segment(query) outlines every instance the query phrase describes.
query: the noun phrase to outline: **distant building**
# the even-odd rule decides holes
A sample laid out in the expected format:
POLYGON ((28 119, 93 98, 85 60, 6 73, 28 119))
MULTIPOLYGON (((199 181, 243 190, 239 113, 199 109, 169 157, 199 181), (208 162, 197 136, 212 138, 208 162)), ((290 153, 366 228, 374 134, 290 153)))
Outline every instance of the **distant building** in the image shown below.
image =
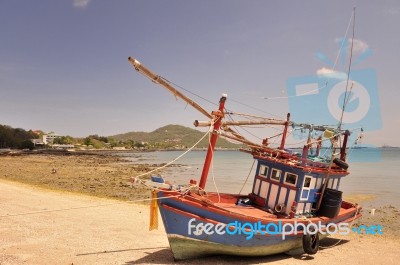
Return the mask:
POLYGON ((43 143, 46 144, 53 144, 54 139, 60 137, 61 137, 61 136, 53 132, 51 132, 47 134, 43 134, 42 139, 43 139, 43 143))
POLYGON ((43 146, 44 144, 43 140, 41 139, 31 139, 31 140, 35 147, 36 146, 43 146))

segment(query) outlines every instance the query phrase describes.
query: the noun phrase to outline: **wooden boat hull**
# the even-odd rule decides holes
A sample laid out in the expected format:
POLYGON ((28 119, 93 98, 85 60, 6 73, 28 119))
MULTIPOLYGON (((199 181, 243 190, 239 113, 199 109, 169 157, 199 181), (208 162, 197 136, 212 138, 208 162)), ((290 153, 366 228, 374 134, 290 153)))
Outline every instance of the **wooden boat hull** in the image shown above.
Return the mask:
MULTIPOLYGON (((287 252, 293 250, 302 248, 302 242, 303 234, 300 230, 298 234, 287 235, 283 240, 281 234, 253 234, 250 239, 248 234, 239 233, 229 234, 206 233, 196 234, 194 226, 200 223, 206 224, 209 223, 215 225, 219 223, 228 224, 236 221, 240 223, 256 223, 261 220, 251 216, 229 212, 207 203, 196 198, 178 197, 165 198, 167 193, 159 192, 159 197, 164 199, 159 199, 159 208, 174 258, 178 260, 204 256, 222 254, 242 256, 264 256, 287 252), (188 225, 191 222, 193 225, 191 230, 188 225)), ((333 220, 329 219, 324 220, 325 223, 329 223, 348 222, 355 213, 351 211, 333 220)), ((263 224, 272 223, 276 224, 284 219, 268 218, 261 221, 263 224)), ((286 221, 294 221, 291 219, 286 219, 286 221)))
POLYGON ((268 245, 252 246, 248 246, 230 245, 212 242, 204 240, 200 240, 175 234, 168 234, 169 243, 175 259, 178 260, 193 258, 211 255, 223 255, 246 256, 266 256, 285 252, 302 247, 302 239, 300 238, 293 240, 281 241, 283 242, 268 245))

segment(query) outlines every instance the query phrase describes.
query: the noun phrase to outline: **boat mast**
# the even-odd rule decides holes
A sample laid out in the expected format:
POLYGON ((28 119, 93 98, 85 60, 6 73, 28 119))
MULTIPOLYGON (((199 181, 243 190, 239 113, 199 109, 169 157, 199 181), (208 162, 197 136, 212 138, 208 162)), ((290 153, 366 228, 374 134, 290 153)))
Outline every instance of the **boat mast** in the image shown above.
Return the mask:
POLYGON ((287 114, 287 119, 284 125, 285 125, 284 130, 282 136, 280 147, 279 149, 282 150, 284 150, 285 142, 287 136, 287 132, 289 124, 290 118, 290 113, 287 114))
POLYGON ((203 114, 208 118, 212 119, 208 126, 213 125, 213 131, 211 135, 206 156, 202 173, 199 185, 201 189, 205 189, 206 182, 208 175, 209 169, 211 164, 216 143, 218 136, 219 130, 221 126, 224 115, 224 107, 227 95, 223 94, 219 103, 219 107, 218 111, 213 111, 211 114, 191 99, 183 94, 167 82, 167 81, 144 66, 137 60, 133 58, 129 57, 128 60, 133 66, 136 70, 147 77, 152 81, 157 84, 159 84, 171 92, 175 96, 180 98, 203 114))
POLYGON ((213 132, 212 132, 208 147, 207 153, 204 164, 200 181, 199 186, 200 188, 204 190, 206 183, 209 171, 210 166, 213 158, 213 154, 218 136, 218 132, 221 126, 221 122, 224 115, 224 107, 226 99, 226 95, 224 94, 223 94, 220 100, 219 105, 219 110, 216 112, 211 113, 215 116, 215 118, 213 128, 213 132))
POLYGON ((346 160, 346 155, 347 157, 346 151, 348 138, 350 134, 350 131, 348 130, 346 130, 344 134, 344 138, 342 148, 341 147, 340 159, 345 162, 346 160))

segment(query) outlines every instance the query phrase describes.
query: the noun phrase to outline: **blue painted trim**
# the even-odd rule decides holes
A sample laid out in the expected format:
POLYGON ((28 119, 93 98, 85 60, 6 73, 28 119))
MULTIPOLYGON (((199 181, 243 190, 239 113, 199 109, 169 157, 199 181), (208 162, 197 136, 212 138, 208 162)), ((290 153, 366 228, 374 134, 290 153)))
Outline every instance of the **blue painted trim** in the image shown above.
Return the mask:
MULTIPOLYGON (((292 190, 287 189, 289 190, 286 192, 285 201, 286 208, 291 206, 293 205, 288 205, 289 201, 289 195, 292 190)), ((297 192, 295 191, 294 191, 292 192, 297 192)))
POLYGON ((259 161, 261 160, 258 160, 257 166, 255 174, 258 175, 260 167, 261 164, 263 164, 259 161))
POLYGON ((269 183, 268 191, 267 194, 266 199, 265 206, 268 207, 269 200, 270 198, 271 188, 273 184, 271 183, 269 183))
POLYGON ((318 181, 319 178, 314 176, 312 176, 315 180, 314 190, 315 189, 317 189, 317 185, 318 181))
POLYGON ((296 191, 296 195, 295 198, 296 202, 300 202, 301 198, 301 188, 299 192, 299 190, 296 191))
POLYGON ((252 193, 255 194, 254 190, 255 191, 255 189, 254 189, 256 184, 257 178, 254 178, 252 190, 252 193))
POLYGON ((256 195, 260 196, 262 184, 263 180, 258 179, 260 180, 258 190, 258 194, 256 195))
POLYGON ((278 189, 277 196, 276 196, 274 205, 277 205, 279 200, 280 193, 282 188, 282 186, 278 186, 278 189))

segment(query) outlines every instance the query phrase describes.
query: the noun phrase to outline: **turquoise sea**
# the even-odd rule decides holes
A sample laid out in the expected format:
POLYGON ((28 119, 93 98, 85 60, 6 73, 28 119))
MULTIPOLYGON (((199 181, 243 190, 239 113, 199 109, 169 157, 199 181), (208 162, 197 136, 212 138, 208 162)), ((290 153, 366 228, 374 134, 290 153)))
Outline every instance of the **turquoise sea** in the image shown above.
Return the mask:
MULTIPOLYGON (((377 196, 375 200, 363 203, 370 206, 389 205, 400 207, 400 148, 384 148, 380 150, 380 160, 373 162, 349 162, 349 168, 350 174, 341 181, 340 189, 347 195, 372 195, 377 196)), ((251 190, 253 177, 255 173, 255 164, 252 170, 253 159, 251 155, 238 151, 216 151, 214 155, 213 164, 208 177, 206 190, 233 193, 238 193, 244 184, 244 186, 242 194, 248 194, 251 190), (245 185, 246 178, 250 173, 248 180, 245 185)), ((163 169, 161 175, 167 180, 175 184, 188 184, 190 179, 194 179, 199 180, 206 153, 205 151, 192 151, 174 163, 175 166, 163 169)), ((185 151, 157 151, 155 152, 131 153, 120 154, 136 164, 154 164, 167 163, 173 160, 185 151)), ((350 155, 350 161, 370 161, 367 158, 377 154, 373 150, 367 148, 363 149, 354 149, 350 155)))

